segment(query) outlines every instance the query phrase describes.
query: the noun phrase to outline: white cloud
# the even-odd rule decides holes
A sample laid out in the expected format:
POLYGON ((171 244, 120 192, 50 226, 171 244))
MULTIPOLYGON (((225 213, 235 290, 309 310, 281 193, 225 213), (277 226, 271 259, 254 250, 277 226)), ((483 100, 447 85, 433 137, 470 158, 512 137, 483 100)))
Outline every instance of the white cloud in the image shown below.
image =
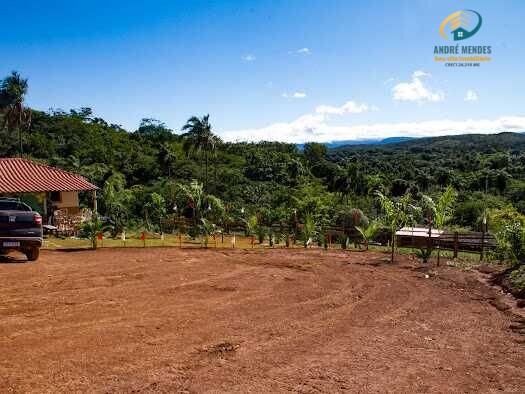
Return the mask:
POLYGON ((467 90, 465 94, 464 101, 471 102, 476 102, 479 100, 479 96, 477 92, 473 90, 469 89, 470 90, 467 90))
POLYGON ((291 122, 287 123, 278 123, 258 129, 254 129, 234 131, 229 131, 221 134, 224 139, 228 141, 247 141, 274 140, 292 142, 297 142, 314 140, 318 140, 317 136, 322 139, 323 130, 330 128, 326 123, 332 116, 340 116, 346 114, 356 114, 369 111, 377 111, 378 107, 352 101, 348 101, 339 107, 324 105, 317 106, 314 113, 303 115, 291 122))
POLYGON ((415 72, 414 70, 412 77, 414 78, 431 77, 431 74, 429 73, 427 73, 421 70, 416 70, 415 72))
POLYGON ((268 140, 295 143, 301 143, 310 141, 325 142, 344 140, 377 139, 400 136, 420 137, 465 134, 489 134, 507 131, 516 132, 525 130, 525 116, 510 116, 494 119, 434 120, 415 122, 359 124, 347 126, 331 126, 327 123, 328 117, 324 112, 304 115, 289 123, 276 123, 266 127, 224 132, 221 136, 228 141, 255 141, 268 140))
POLYGON ((283 92, 282 97, 287 98, 302 99, 307 97, 307 94, 303 92, 295 92, 290 94, 286 93, 284 93, 283 92))
POLYGON ((393 98, 396 101, 407 101, 416 102, 421 105, 425 102, 436 102, 444 100, 444 93, 441 91, 433 91, 423 83, 423 78, 430 77, 430 74, 420 70, 416 70, 412 75, 412 80, 409 82, 403 82, 396 85, 392 88, 393 98))
POLYGON ((292 54, 296 53, 299 54, 310 55, 312 53, 310 49, 308 47, 304 47, 293 51, 290 51, 287 53, 292 54))
POLYGON ((393 77, 391 77, 389 78, 384 81, 384 85, 386 85, 390 83, 395 81, 397 79, 393 77))
POLYGON ((376 111, 379 109, 375 106, 368 106, 367 104, 361 103, 360 104, 353 101, 349 101, 339 107, 335 107, 326 105, 320 105, 316 107, 315 111, 317 114, 330 115, 342 115, 346 113, 360 113, 368 111, 376 111))
POLYGON ((256 60, 256 59, 255 55, 251 54, 246 54, 241 57, 242 60, 246 62, 252 62, 256 60))

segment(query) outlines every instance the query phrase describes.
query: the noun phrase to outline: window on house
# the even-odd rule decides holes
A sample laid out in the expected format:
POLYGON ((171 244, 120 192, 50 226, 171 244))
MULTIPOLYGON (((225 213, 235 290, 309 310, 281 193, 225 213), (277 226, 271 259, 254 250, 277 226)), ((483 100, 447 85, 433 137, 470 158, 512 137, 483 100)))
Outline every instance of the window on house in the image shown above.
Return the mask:
POLYGON ((50 193, 50 200, 53 202, 60 202, 62 201, 61 196, 61 192, 57 191, 50 193))
POLYGON ((463 37, 463 32, 458 32, 458 37, 463 37))

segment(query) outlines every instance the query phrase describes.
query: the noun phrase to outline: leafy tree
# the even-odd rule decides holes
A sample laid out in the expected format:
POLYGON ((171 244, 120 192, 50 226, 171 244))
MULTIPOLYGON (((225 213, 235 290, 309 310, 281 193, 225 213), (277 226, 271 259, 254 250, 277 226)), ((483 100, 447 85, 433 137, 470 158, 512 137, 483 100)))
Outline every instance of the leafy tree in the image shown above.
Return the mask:
POLYGON ((178 156, 177 152, 177 148, 175 144, 171 144, 165 141, 159 148, 159 162, 161 163, 162 167, 167 169, 167 173, 168 177, 171 177, 173 167, 177 160, 178 156))
POLYGON ((259 243, 259 244, 263 244, 266 237, 269 233, 269 229, 263 225, 262 224, 258 224, 255 229, 259 243))
POLYGON ((135 131, 135 135, 143 142, 147 141, 156 145, 160 146, 173 140, 173 134, 172 130, 168 129, 164 123, 158 120, 150 118, 145 118, 141 120, 139 128, 135 131))
POLYGON ((165 200, 163 196, 153 191, 149 197, 144 206, 145 210, 145 215, 146 223, 149 224, 150 219, 153 223, 157 223, 161 233, 163 230, 162 221, 166 214, 166 205, 165 200))
POLYGON ((353 208, 343 207, 336 213, 335 220, 337 224, 343 226, 346 232, 348 232, 359 226, 363 227, 367 227, 369 223, 369 220, 362 210, 357 208, 353 208))
POLYGON ((131 192, 125 188, 125 180, 122 174, 116 173, 106 180, 102 192, 102 206, 101 212, 110 217, 114 221, 113 232, 114 230, 113 236, 115 236, 123 231, 129 215, 131 201, 133 196, 131 192))
POLYGON ((245 227, 245 232, 246 236, 253 236, 257 230, 258 224, 258 220, 256 215, 252 215, 246 219, 242 219, 244 223, 245 227))
POLYGON ((377 192, 377 196, 380 207, 384 214, 384 221, 391 233, 391 262, 394 262, 394 255, 396 243, 396 232, 413 221, 413 207, 411 204, 411 195, 407 193, 399 199, 391 199, 380 192, 377 192))
POLYGON ((200 222, 202 218, 209 216, 216 218, 218 220, 223 214, 225 209, 221 200, 215 196, 204 192, 203 184, 193 180, 189 185, 183 184, 177 184, 178 194, 185 199, 188 206, 191 212, 195 227, 200 222))
POLYGON ((499 249, 503 256, 515 264, 523 262, 525 259, 525 226, 517 220, 507 222, 501 227, 499 232, 495 235, 498 242, 499 249))
POLYGON ((325 144, 317 143, 307 143, 304 147, 304 154, 310 165, 311 166, 315 165, 324 160, 326 154, 327 154, 328 150, 325 144))
POLYGON ((489 210, 488 215, 488 221, 492 230, 496 233, 502 231, 504 227, 510 223, 517 222, 525 228, 525 215, 518 212, 513 206, 508 206, 501 209, 497 209, 489 210))

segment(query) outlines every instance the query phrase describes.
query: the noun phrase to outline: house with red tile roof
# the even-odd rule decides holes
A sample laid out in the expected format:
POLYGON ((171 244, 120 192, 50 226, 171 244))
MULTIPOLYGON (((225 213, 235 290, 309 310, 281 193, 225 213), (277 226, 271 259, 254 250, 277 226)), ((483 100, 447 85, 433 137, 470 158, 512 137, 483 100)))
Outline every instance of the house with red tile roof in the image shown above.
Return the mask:
POLYGON ((33 161, 22 158, 0 158, 0 195, 19 196, 23 199, 24 196, 33 195, 38 203, 41 213, 47 216, 48 210, 64 210, 71 214, 79 212, 79 192, 92 192, 94 208, 96 209, 96 192, 99 188, 88 181, 80 175, 33 161))

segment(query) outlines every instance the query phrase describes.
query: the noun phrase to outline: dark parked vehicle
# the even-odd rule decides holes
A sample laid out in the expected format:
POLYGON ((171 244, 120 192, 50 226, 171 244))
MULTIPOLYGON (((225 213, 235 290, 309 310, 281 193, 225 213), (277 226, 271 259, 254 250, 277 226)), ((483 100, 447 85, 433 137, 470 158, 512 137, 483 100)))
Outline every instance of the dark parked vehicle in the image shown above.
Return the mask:
POLYGON ((32 210, 29 206, 14 198, 0 198, 0 253, 4 254, 10 251, 15 250, 20 251, 26 255, 29 261, 34 261, 38 259, 40 249, 43 240, 42 223, 42 218, 40 214, 32 210))

